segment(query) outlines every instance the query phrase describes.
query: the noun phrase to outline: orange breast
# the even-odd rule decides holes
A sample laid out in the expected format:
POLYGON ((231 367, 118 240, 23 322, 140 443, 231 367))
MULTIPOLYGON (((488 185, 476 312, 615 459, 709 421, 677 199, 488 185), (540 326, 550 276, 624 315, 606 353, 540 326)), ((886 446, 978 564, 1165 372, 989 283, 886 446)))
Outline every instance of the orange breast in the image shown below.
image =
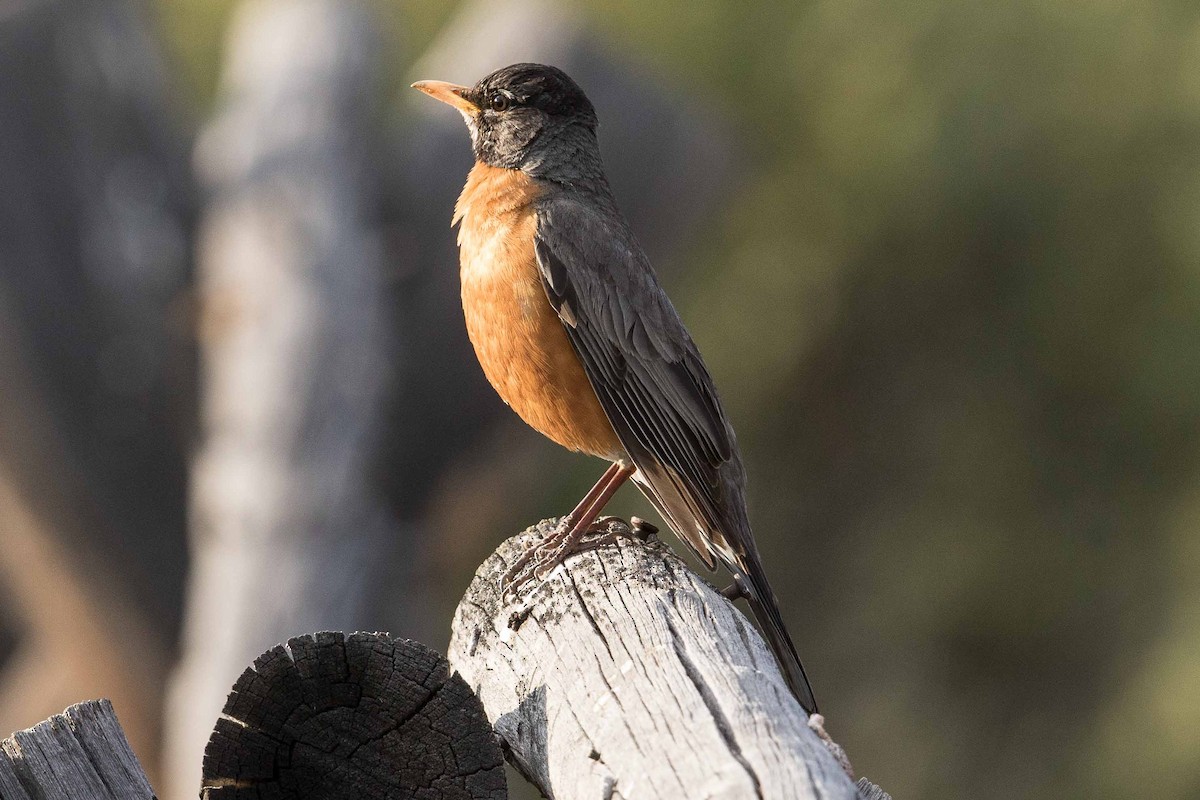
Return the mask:
POLYGON ((525 422, 560 445, 614 461, 626 458, 542 285, 534 253, 535 216, 532 207, 540 192, 534 181, 521 172, 476 164, 458 201, 454 220, 462 223, 459 232, 462 299, 468 334, 487 378, 502 398, 525 422))

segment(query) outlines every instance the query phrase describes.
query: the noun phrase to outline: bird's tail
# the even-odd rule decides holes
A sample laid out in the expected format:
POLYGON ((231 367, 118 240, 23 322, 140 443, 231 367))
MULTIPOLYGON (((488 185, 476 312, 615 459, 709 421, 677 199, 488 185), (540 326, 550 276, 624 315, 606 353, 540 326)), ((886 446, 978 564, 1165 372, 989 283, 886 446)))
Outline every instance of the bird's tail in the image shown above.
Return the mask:
POLYGON ((795 697, 809 715, 818 713, 815 698, 799 656, 782 619, 776 599, 756 553, 750 552, 733 571, 735 580, 746 598, 774 654, 784 678, 795 697))

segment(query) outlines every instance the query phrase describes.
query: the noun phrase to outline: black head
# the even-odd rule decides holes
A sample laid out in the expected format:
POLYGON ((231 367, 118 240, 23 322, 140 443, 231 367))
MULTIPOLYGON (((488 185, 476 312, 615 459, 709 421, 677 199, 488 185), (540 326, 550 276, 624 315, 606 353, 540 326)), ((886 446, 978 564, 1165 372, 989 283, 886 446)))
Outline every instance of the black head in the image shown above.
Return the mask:
POLYGON ((599 159, 595 136, 597 121, 594 108, 580 87, 558 68, 524 62, 495 71, 470 88, 434 81, 421 81, 412 86, 457 108, 467 122, 476 159, 492 166, 523 170, 540 177, 570 179, 578 173, 592 171, 591 161, 598 170, 599 159))

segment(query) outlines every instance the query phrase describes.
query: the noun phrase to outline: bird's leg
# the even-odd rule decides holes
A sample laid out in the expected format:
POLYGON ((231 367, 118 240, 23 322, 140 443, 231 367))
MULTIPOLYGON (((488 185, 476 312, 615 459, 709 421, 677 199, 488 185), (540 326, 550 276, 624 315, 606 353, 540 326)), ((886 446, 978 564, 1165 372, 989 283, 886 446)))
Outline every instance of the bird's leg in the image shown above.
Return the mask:
POLYGON ((597 521, 598 517, 614 494, 634 472, 634 468, 622 465, 616 465, 617 469, 613 471, 609 479, 595 496, 593 501, 585 512, 576 519, 575 524, 564 532, 557 531, 541 543, 531 568, 532 577, 542 577, 551 569, 561 563, 569 556, 577 552, 585 536, 597 521))
POLYGON ((572 554, 613 495, 634 472, 635 468, 614 462, 576 507, 550 535, 524 553, 503 576, 501 584, 506 594, 513 594, 529 580, 540 576, 572 554))
MULTIPOLYGON (((589 512, 599 496, 622 468, 619 462, 613 462, 597 482, 577 505, 560 523, 559 528, 563 530, 571 530, 581 518, 589 512)), ((595 512, 598 516, 599 509, 595 512)))
POLYGON ((599 497, 621 469, 621 465, 615 461, 606 470, 601 477, 569 514, 560 520, 555 529, 540 542, 533 545, 523 552, 501 579, 501 586, 516 588, 516 579, 547 544, 567 534, 576 527, 580 519, 586 516, 599 497))

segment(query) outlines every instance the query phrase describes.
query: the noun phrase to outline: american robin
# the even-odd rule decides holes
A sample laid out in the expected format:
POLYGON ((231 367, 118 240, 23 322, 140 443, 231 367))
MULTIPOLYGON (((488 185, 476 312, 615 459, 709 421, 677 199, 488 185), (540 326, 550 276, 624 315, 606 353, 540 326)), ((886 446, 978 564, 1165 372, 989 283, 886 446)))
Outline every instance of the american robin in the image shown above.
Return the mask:
POLYGON ((558 528, 525 559, 513 579, 542 574, 579 545, 614 492, 630 477, 684 542, 710 567, 722 562, 750 604, 798 701, 812 715, 818 708, 767 578, 747 519, 745 474, 734 434, 702 358, 613 199, 600 158, 595 110, 579 86, 558 68, 528 63, 501 68, 469 88, 439 81, 418 81, 413 87, 459 110, 467 123, 476 160, 454 211, 460 249, 462 301, 470 338, 486 376, 502 398, 528 424, 562 446, 609 460, 612 465, 558 528))

